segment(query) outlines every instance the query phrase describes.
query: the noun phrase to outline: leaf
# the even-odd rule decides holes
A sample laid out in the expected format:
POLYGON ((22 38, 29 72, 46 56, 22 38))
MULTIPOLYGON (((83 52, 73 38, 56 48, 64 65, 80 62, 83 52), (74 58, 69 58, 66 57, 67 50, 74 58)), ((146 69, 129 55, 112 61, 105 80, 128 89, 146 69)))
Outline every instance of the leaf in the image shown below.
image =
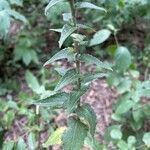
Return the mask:
POLYGON ((48 65, 54 62, 54 61, 62 59, 75 60, 75 55, 72 50, 71 48, 66 48, 62 50, 57 53, 44 64, 44 66, 48 65))
POLYGON ((129 68, 129 67, 131 64, 131 55, 127 48, 122 46, 120 47, 118 47, 115 54, 115 58, 116 68, 120 71, 122 72, 129 68))
POLYGON ((69 69, 64 68, 60 67, 62 68, 58 67, 54 69, 56 70, 54 71, 58 71, 56 72, 62 76, 64 76, 69 69))
POLYGON ((31 73, 28 69, 25 74, 25 78, 28 85, 32 90, 38 94, 41 92, 39 92, 40 86, 40 85, 37 79, 32 73, 32 71, 31 73))
POLYGON ((17 143, 17 147, 16 150, 26 150, 26 145, 22 137, 20 137, 17 143))
POLYGON ((71 69, 66 72, 66 73, 60 80, 56 86, 54 90, 55 91, 57 91, 61 89, 65 86, 74 82, 78 79, 78 75, 76 74, 76 70, 75 69, 71 69))
POLYGON ((84 140, 87 135, 88 130, 86 126, 86 124, 85 126, 82 122, 81 123, 79 119, 70 118, 68 122, 68 128, 64 133, 62 137, 63 145, 63 149, 66 150, 81 150, 82 147, 84 143, 84 140))
POLYGON ((122 133, 119 128, 118 128, 111 130, 110 134, 112 138, 118 140, 122 138, 122 133))
POLYGON ((65 24, 62 29, 61 35, 59 41, 59 47, 61 48, 65 40, 78 28, 76 27, 70 26, 72 25, 65 24))
POLYGON ((106 130, 104 135, 104 139, 107 141, 112 141, 113 140, 111 136, 111 131, 114 130, 121 130, 121 125, 111 125, 113 126, 109 126, 106 130))
POLYGON ((61 128, 57 128, 50 136, 46 142, 46 143, 43 144, 43 147, 49 147, 51 145, 61 144, 62 143, 61 139, 62 135, 63 134, 65 129, 67 128, 65 127, 59 127, 61 128))
POLYGON ((94 136, 95 131, 96 127, 96 114, 95 113, 89 104, 86 104, 84 105, 78 109, 77 108, 76 112, 81 121, 83 121, 83 123, 85 123, 88 127, 91 135, 94 136))
POLYGON ((133 118, 135 122, 142 122, 144 117, 143 110, 141 109, 142 107, 143 106, 139 104, 139 105, 134 106, 132 112, 133 118))
POLYGON ((90 148, 90 150, 106 150, 104 146, 98 141, 93 137, 88 135, 85 140, 85 146, 91 147, 90 148))
POLYGON ((106 29, 103 29, 95 33, 93 37, 90 41, 89 46, 94 46, 102 43, 108 39, 110 37, 111 33, 110 31, 106 29))
POLYGON ((129 136, 127 140, 128 144, 128 147, 130 148, 134 147, 132 146, 135 145, 137 141, 136 140, 135 136, 129 136))
POLYGON ((47 15, 48 10, 52 7, 58 3, 64 1, 62 0, 50 0, 49 4, 46 6, 45 11, 45 15, 47 15))
POLYGON ((75 4, 77 8, 86 8, 95 9, 105 12, 107 12, 106 9, 103 8, 95 5, 91 3, 87 2, 78 2, 75 4))
POLYGON ((28 21, 27 20, 24 16, 14 10, 10 9, 8 10, 6 10, 9 15, 14 18, 21 21, 26 24, 27 24, 28 21))
POLYGON ((46 107, 55 108, 62 108, 69 98, 69 94, 68 94, 64 92, 60 92, 62 93, 57 93, 48 97, 47 98, 35 101, 34 104, 37 105, 46 107))
POLYGON ((146 146, 149 147, 150 147, 150 132, 146 132, 145 134, 144 132, 144 135, 142 139, 146 146))
POLYGON ((74 92, 70 93, 70 99, 68 99, 67 105, 67 109, 68 113, 70 113, 74 111, 76 107, 78 102, 79 102, 80 98, 84 93, 85 95, 86 90, 87 92, 88 87, 86 86, 87 87, 82 87, 81 89, 77 91, 72 91, 74 92))
POLYGON ((35 150, 36 148, 36 144, 35 135, 31 132, 29 135, 27 141, 28 139, 28 146, 30 150, 35 150))
POLYGON ((123 114, 129 111, 135 104, 136 103, 130 100, 123 100, 125 101, 121 101, 121 102, 118 106, 116 110, 116 114, 123 114))
POLYGON ((63 16, 63 20, 67 22, 72 20, 72 14, 70 13, 64 13, 62 14, 63 16))
POLYGON ((10 9, 10 7, 9 3, 5 0, 0 0, 0 11, 8 9, 10 9))
POLYGON ((5 142, 4 141, 2 150, 13 150, 14 144, 15 144, 14 141, 7 141, 9 142, 5 142))
POLYGON ((79 60, 84 62, 88 64, 95 64, 97 68, 102 68, 110 70, 112 70, 109 64, 107 63, 105 63, 101 61, 97 58, 91 55, 87 54, 82 54, 84 55, 80 55, 79 60))
POLYGON ((120 150, 128 150, 128 146, 126 142, 122 140, 120 140, 117 144, 117 145, 119 149, 120 150))
POLYGON ((98 79, 99 78, 107 77, 109 75, 105 73, 87 73, 85 74, 84 74, 82 78, 81 77, 82 83, 83 85, 89 83, 94 80, 98 79))
POLYGON ((23 0, 9 0, 11 4, 14 4, 18 6, 23 6, 23 0))
POLYGON ((0 12, 0 37, 2 37, 2 38, 6 36, 9 31, 10 23, 10 18, 8 14, 7 14, 5 10, 1 11, 0 12))

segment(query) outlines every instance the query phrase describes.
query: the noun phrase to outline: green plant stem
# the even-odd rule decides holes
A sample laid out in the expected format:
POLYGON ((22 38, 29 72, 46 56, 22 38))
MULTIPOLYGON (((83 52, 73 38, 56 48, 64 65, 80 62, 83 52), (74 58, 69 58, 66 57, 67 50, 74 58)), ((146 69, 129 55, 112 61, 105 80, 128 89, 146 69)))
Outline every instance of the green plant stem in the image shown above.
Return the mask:
MULTIPOLYGON (((78 56, 80 53, 79 47, 79 43, 78 42, 74 40, 74 48, 77 53, 76 58, 76 70, 77 74, 80 74, 80 61, 78 60, 78 56)), ((75 3, 75 1, 73 0, 68 0, 70 4, 73 21, 73 23, 75 27, 77 26, 76 13, 77 13, 74 5, 75 3)), ((80 89, 81 87, 81 82, 80 78, 78 78, 77 85, 77 89, 80 89)), ((78 29, 77 32, 78 34, 78 29)))

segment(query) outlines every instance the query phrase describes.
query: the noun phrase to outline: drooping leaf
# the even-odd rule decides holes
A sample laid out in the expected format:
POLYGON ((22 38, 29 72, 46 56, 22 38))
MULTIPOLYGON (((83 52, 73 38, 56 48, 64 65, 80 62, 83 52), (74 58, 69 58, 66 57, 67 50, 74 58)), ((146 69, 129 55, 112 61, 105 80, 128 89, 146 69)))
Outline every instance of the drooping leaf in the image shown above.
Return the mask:
POLYGON ((70 118, 68 122, 68 128, 64 133, 62 137, 63 146, 64 150, 81 150, 84 143, 84 140, 87 135, 88 130, 86 126, 86 124, 85 126, 82 122, 81 123, 79 119, 70 118))
POLYGON ((121 102, 118 106, 116 110, 117 115, 118 114, 122 114, 128 112, 135 104, 136 103, 131 100, 123 100, 125 101, 121 101, 121 102))
POLYGON ((92 46, 100 44, 107 40, 110 36, 111 34, 110 30, 104 29, 101 30, 95 33, 93 37, 90 41, 89 46, 92 46))
POLYGON ((51 95, 51 96, 44 99, 38 100, 33 103, 40 106, 41 106, 53 108, 62 108, 69 98, 69 94, 68 94, 64 92, 60 92, 62 93, 57 93, 53 95, 51 95))
POLYGON ((60 79, 54 90, 55 91, 57 91, 61 89, 65 86, 76 81, 78 79, 78 75, 76 74, 76 70, 75 69, 71 69, 69 70, 68 70, 64 76, 60 79))
POLYGON ((107 12, 106 9, 105 9, 102 7, 97 6, 89 2, 78 2, 75 4, 77 8, 84 8, 95 9, 105 12, 107 12))
POLYGON ((118 47, 116 51, 115 57, 115 61, 117 69, 120 71, 125 71, 127 68, 128 70, 128 68, 131 64, 131 55, 129 51, 126 47, 120 46, 122 47, 118 47))
POLYGON ((62 50, 57 53, 44 64, 44 66, 48 65, 52 63, 57 60, 63 59, 74 60, 75 59, 75 55, 72 50, 71 48, 66 48, 62 50))
POLYGON ((149 147, 150 147, 150 132, 145 132, 147 133, 144 133, 143 139, 142 139, 146 146, 149 147))
POLYGON ((59 41, 59 45, 60 49, 66 39, 78 28, 76 27, 74 27, 70 25, 66 24, 65 24, 62 29, 61 35, 59 41))
POLYGON ((31 132, 28 137, 28 146, 30 150, 35 150, 36 148, 36 143, 35 134, 34 134, 31 132))
POLYGON ((70 93, 70 98, 67 103, 67 111, 70 113, 74 111, 76 107, 78 102, 79 102, 80 98, 84 93, 85 95, 86 90, 87 92, 88 87, 86 86, 87 87, 82 87, 81 89, 77 91, 72 91, 74 92, 70 93))
POLYGON ((26 145, 23 139, 23 138, 20 137, 17 143, 17 145, 16 150, 26 150, 26 145))
POLYGON ((26 81, 28 85, 32 90, 38 94, 41 92, 39 92, 40 88, 40 85, 37 79, 33 74, 33 73, 28 70, 27 72, 26 70, 25 77, 26 81))
POLYGON ((45 11, 45 15, 47 15, 47 13, 50 8, 58 3, 64 1, 62 0, 50 0, 49 4, 46 6, 45 11))
POLYGON ((91 135, 94 136, 95 131, 96 127, 96 114, 95 113, 89 104, 86 104, 84 105, 78 109, 76 111, 77 114, 81 120, 81 122, 82 120, 84 124, 85 123, 88 127, 91 135))
POLYGON ((79 59, 81 61, 86 62, 86 64, 95 64, 97 68, 102 68, 110 70, 112 70, 109 64, 107 63, 105 63, 101 61, 97 58, 91 55, 87 54, 84 54, 80 56, 79 59))
POLYGON ((66 128, 67 127, 61 127, 57 129, 50 135, 50 136, 46 142, 46 143, 43 144, 43 147, 49 147, 51 145, 61 144, 62 143, 61 138, 63 133, 66 128))

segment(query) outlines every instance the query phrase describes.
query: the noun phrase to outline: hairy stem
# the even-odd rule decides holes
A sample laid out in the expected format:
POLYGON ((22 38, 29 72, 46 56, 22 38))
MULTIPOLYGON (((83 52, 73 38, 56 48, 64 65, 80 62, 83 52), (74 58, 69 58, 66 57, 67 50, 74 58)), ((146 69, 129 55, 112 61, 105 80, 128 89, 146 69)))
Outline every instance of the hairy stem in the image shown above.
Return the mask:
MULTIPOLYGON (((74 40, 74 48, 77 53, 76 58, 76 70, 77 74, 80 74, 80 61, 77 59, 79 54, 80 54, 79 42, 78 44, 78 42, 74 40)), ((68 0, 70 4, 71 10, 73 21, 74 26, 76 27, 77 23, 76 16, 77 12, 74 5, 75 3, 75 1, 73 0, 68 0)), ((77 85, 77 89, 80 89, 81 87, 81 82, 80 78, 78 78, 77 85)), ((78 31, 75 32, 78 33, 78 31)))

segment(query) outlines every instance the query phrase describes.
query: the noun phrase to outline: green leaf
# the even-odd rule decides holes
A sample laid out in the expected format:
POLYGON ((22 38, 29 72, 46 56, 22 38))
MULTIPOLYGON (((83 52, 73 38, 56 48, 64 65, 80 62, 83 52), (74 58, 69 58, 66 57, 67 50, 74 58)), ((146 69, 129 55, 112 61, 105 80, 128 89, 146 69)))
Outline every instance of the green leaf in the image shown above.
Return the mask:
POLYGON ((54 62, 54 61, 62 59, 75 60, 75 54, 74 54, 72 49, 70 48, 66 48, 62 50, 57 53, 44 64, 44 66, 48 65, 54 62))
POLYGON ((67 103, 67 111, 70 113, 74 111, 76 107, 78 102, 79 102, 80 98, 84 93, 85 95, 86 90, 87 92, 88 87, 82 87, 81 89, 77 91, 73 91, 70 95, 70 98, 67 103))
POLYGON ((139 104, 139 105, 134 106, 132 111, 133 119, 136 121, 134 122, 139 122, 143 121, 144 116, 142 108, 142 105, 139 104))
POLYGON ((23 6, 23 0, 9 0, 12 5, 23 6))
POLYGON ((68 22, 72 20, 72 14, 70 13, 63 13, 63 20, 67 22, 68 22))
POLYGON ((150 147, 150 132, 146 132, 148 133, 144 133, 144 135, 142 139, 146 146, 149 147, 150 147))
POLYGON ((111 130, 110 134, 112 138, 118 140, 122 138, 122 133, 119 128, 118 128, 111 130))
POLYGON ((103 8, 95 5, 91 3, 87 2, 78 2, 75 4, 77 8, 86 8, 95 9, 105 12, 107 12, 106 9, 103 8))
POLYGON ((0 37, 2 37, 2 38, 6 36, 9 31, 10 23, 10 18, 8 14, 7 14, 5 10, 1 11, 0 12, 0 37))
POLYGON ((106 130, 104 135, 104 139, 107 141, 112 141, 111 132, 111 131, 116 130, 121 130, 121 125, 111 125, 113 126, 109 126, 106 130))
POLYGON ((5 0, 0 0, 0 11, 8 9, 10 9, 10 7, 9 3, 5 0))
POLYGON ((110 30, 104 29, 101 30, 95 33, 93 37, 90 41, 89 46, 92 46, 100 44, 107 40, 110 36, 111 34, 110 30))
POLYGON ((135 137, 133 136, 129 136, 127 140, 128 146, 130 148, 132 148, 136 143, 137 142, 135 137))
POLYGON ((93 137, 89 135, 88 135, 85 140, 85 146, 91 147, 90 148, 90 150, 106 150, 104 146, 93 137))
POLYGON ((98 79, 99 78, 107 77, 109 75, 105 73, 87 73, 85 74, 84 74, 82 78, 81 77, 82 83, 83 85, 89 83, 94 80, 98 79))
POLYGON ((14 141, 7 141, 9 142, 5 142, 4 141, 2 150, 13 150, 14 144, 15 144, 14 141))
POLYGON ((46 143, 43 144, 43 147, 49 147, 51 145, 61 144, 62 143, 61 139, 62 135, 63 134, 65 129, 67 128, 65 127, 61 127, 57 129, 50 135, 50 136, 46 142, 46 143))
POLYGON ((52 7, 58 3, 64 1, 62 0, 50 0, 49 4, 46 6, 45 11, 45 15, 47 15, 48 10, 52 7))
POLYGON ((26 145, 22 137, 20 137, 17 143, 17 147, 16 150, 26 150, 26 145))
POLYGON ((84 143, 84 140, 87 135, 88 130, 86 126, 86 124, 85 126, 82 122, 81 123, 79 119, 70 118, 68 122, 68 128, 64 133, 62 137, 63 145, 63 149, 66 150, 81 150, 84 143))
POLYGON ((57 91, 61 89, 65 86, 74 82, 78 79, 78 75, 76 74, 76 70, 75 69, 71 69, 66 72, 66 73, 60 80, 56 86, 54 90, 55 91, 57 91))
POLYGON ((70 26, 72 25, 65 24, 62 29, 61 35, 59 41, 59 47, 61 48, 65 40, 78 28, 76 27, 70 26))
POLYGON ((77 108, 76 112, 81 121, 83 121, 83 123, 85 123, 88 127, 91 135, 94 136, 95 131, 96 127, 96 114, 95 113, 89 104, 86 104, 84 105, 78 109, 77 108))
POLYGON ((126 142, 122 140, 120 140, 117 144, 117 145, 119 149, 120 150, 128 150, 128 146, 126 142))
POLYGON ((87 64, 95 64, 97 68, 102 68, 110 70, 112 70, 109 64, 107 63, 105 63, 101 61, 97 58, 91 55, 87 54, 82 54, 84 55, 80 55, 79 60, 85 62, 87 64))
POLYGON ((115 57, 115 61, 117 69, 122 72, 123 71, 124 71, 129 68, 129 67, 131 64, 131 55, 127 48, 122 46, 120 47, 118 47, 116 51, 115 57))
POLYGON ((36 148, 36 144, 35 135, 31 132, 29 135, 27 141, 28 139, 28 146, 30 150, 35 150, 36 148))
POLYGON ((121 101, 121 102, 118 106, 116 110, 116 114, 123 114, 129 111, 135 104, 136 103, 130 100, 123 100, 125 101, 121 101))
POLYGON ((68 94, 64 92, 60 92, 62 93, 57 93, 53 95, 51 95, 51 96, 44 99, 38 100, 33 103, 40 106, 41 106, 53 108, 62 108, 69 98, 69 94, 68 94))
POLYGON ((33 73, 28 70, 27 70, 25 74, 25 78, 28 85, 32 90, 38 94, 40 93, 39 89, 40 91, 40 85, 37 79, 33 74, 33 73))
POLYGON ((26 24, 27 23, 27 19, 25 17, 19 13, 11 9, 7 10, 6 10, 9 15, 14 18, 21 21, 26 24))

